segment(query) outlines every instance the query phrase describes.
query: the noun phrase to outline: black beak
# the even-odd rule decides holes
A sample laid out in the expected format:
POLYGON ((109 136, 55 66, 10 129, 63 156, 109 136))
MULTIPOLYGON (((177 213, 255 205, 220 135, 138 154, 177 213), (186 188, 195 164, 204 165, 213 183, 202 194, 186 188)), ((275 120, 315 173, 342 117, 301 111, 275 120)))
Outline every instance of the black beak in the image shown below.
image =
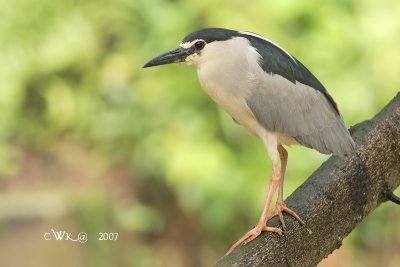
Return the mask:
POLYGON ((143 68, 144 68, 161 65, 173 63, 177 63, 185 61, 186 57, 194 53, 194 48, 185 48, 179 47, 175 49, 158 56, 154 58, 144 65, 143 68))

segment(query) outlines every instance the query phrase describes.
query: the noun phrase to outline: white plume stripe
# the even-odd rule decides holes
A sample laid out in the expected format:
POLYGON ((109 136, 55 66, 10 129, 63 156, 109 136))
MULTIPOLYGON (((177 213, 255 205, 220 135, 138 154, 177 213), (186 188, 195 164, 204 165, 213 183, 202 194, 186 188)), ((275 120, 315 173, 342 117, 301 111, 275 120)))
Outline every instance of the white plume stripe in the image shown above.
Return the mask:
POLYGON ((260 39, 264 40, 270 43, 276 47, 281 50, 291 58, 295 64, 297 64, 296 60, 293 57, 293 56, 280 46, 272 41, 264 37, 254 33, 250 32, 243 31, 239 31, 239 33, 251 36, 256 37, 260 39))
POLYGON ((204 41, 201 39, 196 39, 196 40, 189 42, 182 42, 179 46, 183 48, 188 48, 192 47, 195 42, 200 41, 204 41))
POLYGON ((183 48, 189 48, 191 46, 191 42, 183 42, 185 43, 182 42, 179 46, 183 48))

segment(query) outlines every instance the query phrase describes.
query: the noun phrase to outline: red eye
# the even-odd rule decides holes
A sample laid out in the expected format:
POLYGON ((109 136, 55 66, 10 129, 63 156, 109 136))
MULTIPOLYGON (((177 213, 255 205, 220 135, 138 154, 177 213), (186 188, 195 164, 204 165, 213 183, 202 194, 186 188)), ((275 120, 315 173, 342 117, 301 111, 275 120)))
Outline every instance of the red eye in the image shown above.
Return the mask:
POLYGON ((206 43, 204 41, 200 40, 201 41, 197 41, 194 45, 194 47, 198 50, 200 50, 204 48, 206 43))

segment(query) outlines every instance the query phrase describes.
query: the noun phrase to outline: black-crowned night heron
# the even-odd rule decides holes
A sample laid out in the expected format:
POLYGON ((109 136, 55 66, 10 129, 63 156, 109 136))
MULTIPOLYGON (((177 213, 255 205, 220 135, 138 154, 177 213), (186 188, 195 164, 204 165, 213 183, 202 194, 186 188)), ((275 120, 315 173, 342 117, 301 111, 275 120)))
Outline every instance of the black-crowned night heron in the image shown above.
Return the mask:
POLYGON ((247 243, 259 236, 262 231, 269 231, 282 235, 282 229, 267 226, 267 221, 274 216, 279 216, 283 229, 285 228, 282 212, 286 212, 304 224, 301 218, 293 211, 286 206, 283 199, 283 186, 288 154, 283 145, 299 144, 316 150, 325 154, 333 154, 344 156, 352 152, 355 146, 336 104, 331 96, 314 75, 299 61, 278 45, 254 33, 216 28, 209 28, 194 32, 186 36, 178 48, 163 54, 149 61, 144 67, 149 67, 172 63, 187 63, 196 67, 201 85, 208 95, 229 114, 239 124, 262 141, 272 162, 272 174, 269 188, 263 211, 258 224, 233 245, 227 254, 242 243, 247 243), (278 196, 275 208, 269 216, 269 211, 273 197, 278 188, 278 196), (278 156, 282 166, 278 167, 278 156))

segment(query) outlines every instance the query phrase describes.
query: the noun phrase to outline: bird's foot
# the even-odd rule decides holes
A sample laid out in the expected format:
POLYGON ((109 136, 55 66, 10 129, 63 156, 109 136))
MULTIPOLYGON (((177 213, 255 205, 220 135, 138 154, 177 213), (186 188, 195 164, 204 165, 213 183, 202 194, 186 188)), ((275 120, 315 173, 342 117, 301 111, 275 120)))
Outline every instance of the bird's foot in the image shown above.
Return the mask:
POLYGON ((261 225, 259 224, 253 228, 249 231, 239 240, 233 245, 225 255, 227 255, 229 254, 240 245, 243 243, 244 244, 246 244, 258 237, 262 232, 263 231, 273 232, 278 234, 281 235, 282 235, 282 231, 280 228, 265 226, 267 225, 261 225))
POLYGON ((275 208, 272 213, 270 219, 276 216, 278 216, 281 222, 283 229, 286 230, 286 225, 283 218, 283 212, 285 212, 291 215, 303 225, 305 224, 303 220, 292 210, 288 208, 284 202, 283 201, 277 203, 275 208))

